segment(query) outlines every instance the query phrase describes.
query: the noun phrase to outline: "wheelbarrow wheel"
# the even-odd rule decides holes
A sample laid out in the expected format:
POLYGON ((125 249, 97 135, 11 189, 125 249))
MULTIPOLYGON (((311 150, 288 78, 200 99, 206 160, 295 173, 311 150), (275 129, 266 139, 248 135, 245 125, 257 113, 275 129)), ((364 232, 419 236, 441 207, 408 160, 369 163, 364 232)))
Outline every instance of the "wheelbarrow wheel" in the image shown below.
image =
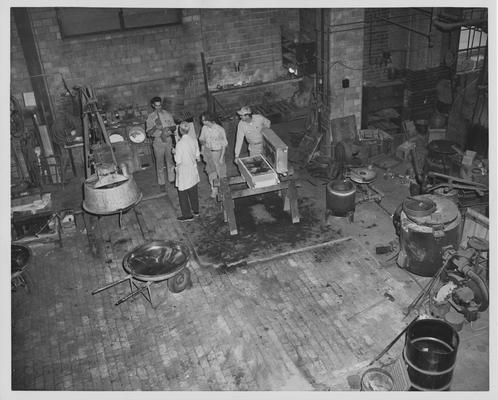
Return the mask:
POLYGON ((186 266, 178 273, 173 277, 168 279, 168 282, 167 282, 169 290, 174 293, 180 293, 189 286, 191 282, 190 275, 190 271, 186 266))

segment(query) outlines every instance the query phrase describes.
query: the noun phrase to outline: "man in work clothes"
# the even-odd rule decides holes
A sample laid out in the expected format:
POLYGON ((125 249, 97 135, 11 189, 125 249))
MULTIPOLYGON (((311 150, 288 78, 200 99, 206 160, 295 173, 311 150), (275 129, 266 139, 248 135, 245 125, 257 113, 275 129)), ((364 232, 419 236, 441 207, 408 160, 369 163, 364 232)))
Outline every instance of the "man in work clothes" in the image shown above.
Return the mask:
POLYGON ((263 128, 270 128, 271 121, 261 115, 255 114, 253 115, 250 107, 246 106, 240 109, 237 113, 239 116, 240 120, 238 124, 235 148, 235 162, 237 162, 241 149, 245 137, 248 143, 249 155, 253 156, 261 154, 263 151, 263 137, 261 132, 263 128))
POLYGON ((171 130, 176 128, 172 114, 162 108, 162 102, 160 97, 155 97, 151 99, 151 105, 154 111, 149 114, 146 121, 146 131, 148 135, 153 138, 153 148, 156 166, 157 180, 162 192, 166 190, 165 183, 165 177, 164 168, 166 163, 168 182, 173 183, 175 179, 175 168, 172 153, 173 144, 171 134, 171 130))
POLYGON ((178 191, 179 201, 182 215, 176 219, 180 221, 189 221, 193 219, 193 215, 199 216, 198 185, 200 179, 197 167, 197 163, 200 159, 200 154, 197 140, 192 138, 189 134, 189 124, 183 121, 178 129, 180 138, 173 152, 176 165, 176 184, 178 191))
POLYGON ((217 194, 220 179, 226 177, 227 173, 225 161, 225 152, 228 145, 225 129, 216 123, 214 115, 208 112, 204 112, 201 116, 201 121, 203 125, 199 139, 202 146, 202 153, 204 161, 206 164, 206 171, 211 188, 211 197, 215 198, 217 194))

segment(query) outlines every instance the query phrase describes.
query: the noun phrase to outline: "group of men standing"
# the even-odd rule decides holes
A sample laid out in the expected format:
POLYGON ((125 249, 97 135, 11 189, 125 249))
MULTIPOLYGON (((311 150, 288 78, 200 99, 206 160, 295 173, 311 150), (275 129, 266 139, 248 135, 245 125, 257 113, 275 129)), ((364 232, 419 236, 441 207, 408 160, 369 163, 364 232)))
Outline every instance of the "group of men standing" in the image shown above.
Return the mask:
MULTIPOLYGON (((179 202, 182 215, 177 218, 181 221, 188 221, 199 215, 198 184, 200 180, 197 166, 197 162, 203 159, 211 190, 211 197, 216 199, 220 179, 226 177, 226 170, 225 155, 228 144, 225 129, 217 123, 215 115, 209 112, 203 112, 200 117, 202 126, 200 134, 197 138, 193 122, 182 121, 177 128, 172 114, 162 107, 162 101, 160 97, 153 97, 150 104, 154 110, 149 114, 146 123, 146 134, 153 139, 153 146, 158 184, 162 191, 166 191, 166 176, 170 183, 174 183, 178 190, 179 202)), ((244 139, 248 144, 249 155, 253 156, 263 153, 263 143, 262 128, 270 128, 270 121, 262 115, 252 114, 250 107, 244 106, 237 113, 240 119, 237 128, 235 148, 235 163, 239 157, 244 139)))

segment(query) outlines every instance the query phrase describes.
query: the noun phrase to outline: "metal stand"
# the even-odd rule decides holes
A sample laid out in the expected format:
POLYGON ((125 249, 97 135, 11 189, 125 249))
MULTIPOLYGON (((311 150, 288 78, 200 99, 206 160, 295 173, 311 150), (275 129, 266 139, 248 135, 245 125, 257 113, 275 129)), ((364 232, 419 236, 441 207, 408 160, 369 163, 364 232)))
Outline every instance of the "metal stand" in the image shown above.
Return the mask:
POLYGON ((128 275, 123 278, 117 281, 112 282, 101 288, 92 291, 92 295, 94 295, 126 281, 128 281, 130 286, 130 293, 126 296, 117 301, 115 304, 117 306, 141 293, 147 301, 151 304, 152 308, 155 308, 152 301, 151 289, 150 288, 152 281, 148 281, 144 283, 135 279, 134 279, 132 275, 128 275))
POLYGON ((370 183, 360 183, 354 182, 357 189, 356 193, 362 196, 362 199, 357 200, 357 204, 373 201, 377 202, 377 203, 381 201, 385 194, 375 187, 370 183))
POLYGON ((325 223, 328 224, 328 220, 330 216, 339 217, 343 217, 348 219, 346 220, 350 223, 353 223, 354 221, 354 212, 356 211, 352 210, 347 212, 339 215, 340 214, 334 214, 331 210, 327 209, 325 213, 325 223))

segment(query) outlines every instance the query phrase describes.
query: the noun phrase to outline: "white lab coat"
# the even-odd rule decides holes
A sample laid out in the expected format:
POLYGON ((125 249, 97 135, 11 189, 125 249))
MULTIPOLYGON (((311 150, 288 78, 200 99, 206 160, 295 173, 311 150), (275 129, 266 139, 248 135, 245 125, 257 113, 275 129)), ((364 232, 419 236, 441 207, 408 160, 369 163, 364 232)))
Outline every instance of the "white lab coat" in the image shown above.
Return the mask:
POLYGON ((199 183, 200 179, 197 166, 197 162, 200 158, 199 146, 197 140, 193 138, 188 134, 181 137, 176 146, 174 157, 176 165, 176 187, 181 191, 188 189, 199 183))

